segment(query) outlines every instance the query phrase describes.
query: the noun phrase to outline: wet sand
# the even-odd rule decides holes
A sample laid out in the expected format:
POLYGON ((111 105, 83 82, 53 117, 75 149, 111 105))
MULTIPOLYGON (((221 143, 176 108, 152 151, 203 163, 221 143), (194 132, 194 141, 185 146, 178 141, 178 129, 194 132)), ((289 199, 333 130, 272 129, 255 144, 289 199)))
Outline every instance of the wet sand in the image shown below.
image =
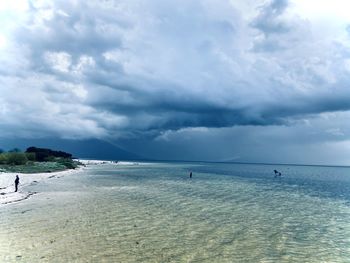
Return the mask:
POLYGON ((85 165, 73 170, 68 170, 55 172, 45 173, 20 173, 4 172, 0 172, 0 205, 3 205, 24 200, 37 193, 37 192, 26 191, 26 186, 33 185, 38 183, 43 180, 62 177, 68 175, 74 174, 85 169, 90 166, 99 165, 122 165, 135 164, 131 162, 119 162, 100 160, 83 160, 81 159, 78 161, 85 165), (20 183, 18 187, 18 191, 16 193, 15 190, 14 181, 17 174, 20 179, 20 183))
POLYGON ((52 178, 56 178, 72 174, 72 173, 76 173, 83 168, 79 168, 74 170, 68 170, 56 172, 44 173, 34 173, 26 174, 22 173, 2 172, 0 174, 0 205, 3 205, 24 200, 30 197, 32 195, 37 193, 35 192, 26 191, 26 186, 33 185, 38 183, 43 180, 52 178), (14 181, 17 174, 20 178, 20 182, 16 193, 15 190, 14 181))

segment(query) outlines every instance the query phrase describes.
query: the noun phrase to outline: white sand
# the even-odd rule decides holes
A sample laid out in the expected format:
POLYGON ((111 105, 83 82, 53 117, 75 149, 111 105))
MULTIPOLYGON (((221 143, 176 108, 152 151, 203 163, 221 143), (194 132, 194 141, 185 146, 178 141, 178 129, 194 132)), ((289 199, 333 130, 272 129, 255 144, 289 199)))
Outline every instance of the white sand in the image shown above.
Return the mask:
MULTIPOLYGON (((81 171, 85 167, 80 167, 74 170, 67 170, 58 172, 44 173, 38 173, 28 174, 18 173, 0 172, 0 205, 2 205, 20 201, 26 199, 36 192, 26 192, 23 188, 31 184, 35 184, 45 179, 64 176, 81 171), (18 188, 18 192, 14 192, 15 188, 14 183, 16 175, 18 175, 20 179, 19 187, 18 188)), ((77 160, 86 166, 97 165, 116 165, 120 166, 125 165, 138 165, 141 163, 135 162, 128 162, 97 160, 87 160, 79 159, 77 160)))
POLYGON ((36 193, 32 192, 26 192, 23 187, 33 184, 37 183, 45 179, 64 176, 81 171, 82 167, 74 170, 67 170, 58 172, 44 173, 36 173, 30 174, 14 173, 0 172, 0 205, 2 205, 19 201, 26 199, 30 196, 36 193), (16 175, 19 175, 20 181, 18 188, 18 192, 14 192, 15 188, 14 183, 16 175))

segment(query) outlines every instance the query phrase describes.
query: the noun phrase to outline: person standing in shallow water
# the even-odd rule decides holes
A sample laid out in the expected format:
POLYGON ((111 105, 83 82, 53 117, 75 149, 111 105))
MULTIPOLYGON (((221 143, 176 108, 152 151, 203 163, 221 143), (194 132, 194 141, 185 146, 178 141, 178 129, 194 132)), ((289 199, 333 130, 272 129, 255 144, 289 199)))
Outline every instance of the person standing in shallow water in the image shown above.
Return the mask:
POLYGON ((16 175, 15 184, 15 192, 19 191, 18 190, 19 179, 18 175, 16 175))
POLYGON ((190 178, 192 178, 192 170, 190 173, 190 178))

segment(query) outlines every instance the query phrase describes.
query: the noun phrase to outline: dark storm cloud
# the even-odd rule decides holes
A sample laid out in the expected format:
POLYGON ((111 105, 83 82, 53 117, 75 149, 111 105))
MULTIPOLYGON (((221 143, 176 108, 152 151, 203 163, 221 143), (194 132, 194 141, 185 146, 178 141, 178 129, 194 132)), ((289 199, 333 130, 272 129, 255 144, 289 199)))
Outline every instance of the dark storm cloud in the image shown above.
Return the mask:
POLYGON ((285 0, 274 0, 263 4, 259 2, 254 8, 256 15, 247 20, 238 3, 209 1, 133 1, 62 1, 31 3, 22 20, 16 24, 11 34, 12 44, 1 55, 5 61, 0 67, 0 80, 2 95, 2 130, 7 136, 10 129, 21 129, 25 136, 38 133, 69 137, 86 137, 113 138, 149 135, 156 137, 166 131, 199 127, 218 128, 245 125, 254 126, 285 125, 297 120, 327 112, 346 111, 350 109, 350 93, 347 87, 349 69, 344 54, 349 51, 345 44, 324 39, 313 39, 309 24, 295 15, 286 14, 289 9, 289 2, 285 0))

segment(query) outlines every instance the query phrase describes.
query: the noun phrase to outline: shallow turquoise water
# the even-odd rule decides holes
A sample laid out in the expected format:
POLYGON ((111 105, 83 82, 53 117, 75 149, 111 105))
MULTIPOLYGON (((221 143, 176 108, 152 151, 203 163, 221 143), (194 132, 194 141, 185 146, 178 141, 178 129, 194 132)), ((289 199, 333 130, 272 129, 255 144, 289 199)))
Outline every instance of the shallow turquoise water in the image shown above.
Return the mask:
POLYGON ((104 165, 92 167, 76 175, 49 179, 28 189, 40 193, 25 201, 0 207, 0 262, 276 262, 350 262, 350 169, 338 167, 247 165, 243 164, 171 163, 153 163, 127 166, 104 165), (274 178, 273 173, 274 168, 282 172, 283 178, 274 178), (193 179, 188 178, 189 171, 193 171, 193 179))

